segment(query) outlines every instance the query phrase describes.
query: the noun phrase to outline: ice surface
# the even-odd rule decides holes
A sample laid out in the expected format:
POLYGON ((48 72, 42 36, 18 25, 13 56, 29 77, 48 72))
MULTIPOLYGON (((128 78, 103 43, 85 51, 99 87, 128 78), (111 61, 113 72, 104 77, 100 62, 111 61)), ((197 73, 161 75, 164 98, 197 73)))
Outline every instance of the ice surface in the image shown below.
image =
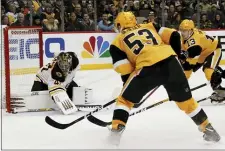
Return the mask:
MULTIPOLYGON (((117 148, 126 149, 211 149, 225 149, 225 106, 212 106, 208 100, 201 103, 213 125, 222 137, 221 141, 218 143, 208 143, 202 140, 202 133, 199 132, 196 126, 189 117, 179 110, 174 102, 168 102, 159 106, 146 111, 131 117, 128 122, 126 129, 121 140, 120 146, 117 148)), ((64 123, 69 122, 87 113, 82 112, 67 116, 62 115, 57 112, 25 113, 15 114, 7 114, 3 109, 2 124, 2 145, 3 149, 92 149, 115 148, 105 142, 109 133, 107 128, 100 127, 92 124, 85 120, 74 125, 64 130, 55 129, 46 124, 44 120, 46 115, 49 115, 57 121, 64 123)), ((94 99, 105 103, 111 99, 114 90, 121 87, 120 77, 113 70, 105 70, 101 71, 79 71, 76 78, 80 86, 83 85, 94 89, 94 99)), ((167 98, 167 95, 161 86, 141 107, 146 106, 161 100, 167 98)), ((197 86, 206 82, 205 77, 200 70, 191 77, 190 82, 191 87, 197 86)), ((208 86, 194 92, 193 95, 196 100, 209 96, 212 92, 209 86, 208 86)), ((112 111, 107 111, 94 114, 103 120, 110 121, 112 117, 112 111)))

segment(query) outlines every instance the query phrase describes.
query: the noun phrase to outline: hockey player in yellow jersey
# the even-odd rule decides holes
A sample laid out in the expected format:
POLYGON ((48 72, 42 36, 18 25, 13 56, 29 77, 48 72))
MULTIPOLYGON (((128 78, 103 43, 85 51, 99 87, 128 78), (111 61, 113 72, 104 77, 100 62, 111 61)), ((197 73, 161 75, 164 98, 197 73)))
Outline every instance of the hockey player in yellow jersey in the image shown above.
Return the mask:
POLYGON ((110 47, 110 54, 111 54, 115 71, 120 74, 124 83, 125 83, 121 93, 117 99, 112 121, 112 126, 109 139, 113 144, 118 144, 122 133, 124 130, 129 117, 129 113, 133 106, 140 101, 145 94, 157 86, 163 85, 167 92, 170 100, 176 102, 177 106, 189 116, 199 128, 200 131, 204 133, 203 138, 208 141, 214 141, 216 142, 220 140, 220 136, 211 125, 205 112, 193 98, 190 89, 188 82, 178 60, 177 61, 175 51, 179 51, 180 35, 177 31, 167 28, 160 28, 151 23, 147 24, 137 24, 135 16, 130 12, 120 12, 115 20, 115 26, 118 30, 120 32, 116 38, 115 38, 110 47))
POLYGON ((219 84, 223 81, 221 79, 223 70, 219 67, 218 66, 222 56, 221 47, 221 45, 218 40, 213 38, 209 36, 204 32, 200 30, 195 28, 194 23, 192 20, 188 20, 186 19, 181 22, 179 29, 181 31, 182 39, 182 47, 183 51, 181 53, 181 57, 179 58, 181 61, 187 78, 189 78, 190 77, 192 72, 195 72, 203 66, 203 71, 207 80, 210 81, 212 89, 214 90, 214 92, 211 97, 211 101, 214 102, 219 102, 219 103, 225 100, 225 89, 219 84), (193 58, 197 59, 197 63, 192 64, 190 63, 193 58))

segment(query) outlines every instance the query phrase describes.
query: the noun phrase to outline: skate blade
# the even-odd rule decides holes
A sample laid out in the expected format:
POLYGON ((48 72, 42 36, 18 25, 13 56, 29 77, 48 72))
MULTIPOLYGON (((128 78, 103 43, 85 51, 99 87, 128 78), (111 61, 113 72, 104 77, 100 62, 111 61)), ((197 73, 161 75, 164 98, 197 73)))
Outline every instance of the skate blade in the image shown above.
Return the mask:
POLYGON ((208 149, 224 149, 224 143, 225 145, 224 137, 225 139, 224 135, 223 138, 221 135, 220 141, 217 142, 213 141, 208 141, 202 140, 204 141, 204 145, 207 146, 208 149))

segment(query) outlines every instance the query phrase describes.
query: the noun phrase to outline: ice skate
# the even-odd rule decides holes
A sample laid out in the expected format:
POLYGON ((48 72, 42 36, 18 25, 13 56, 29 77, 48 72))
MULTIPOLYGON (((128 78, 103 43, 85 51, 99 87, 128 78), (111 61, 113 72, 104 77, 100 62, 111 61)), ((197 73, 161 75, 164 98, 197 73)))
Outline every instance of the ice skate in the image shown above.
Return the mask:
POLYGON ((221 137, 220 139, 220 136, 212 126, 210 123, 205 127, 205 131, 202 132, 204 133, 203 137, 205 141, 213 142, 217 142, 220 141, 221 137))
POLYGON ((121 137, 124 130, 125 130, 125 126, 120 124, 119 124, 117 129, 115 129, 109 128, 110 132, 109 136, 108 137, 108 143, 115 146, 119 146, 121 137))
POLYGON ((224 89, 221 85, 219 88, 214 91, 210 98, 211 99, 211 103, 214 104, 221 104, 225 103, 225 87, 224 89))

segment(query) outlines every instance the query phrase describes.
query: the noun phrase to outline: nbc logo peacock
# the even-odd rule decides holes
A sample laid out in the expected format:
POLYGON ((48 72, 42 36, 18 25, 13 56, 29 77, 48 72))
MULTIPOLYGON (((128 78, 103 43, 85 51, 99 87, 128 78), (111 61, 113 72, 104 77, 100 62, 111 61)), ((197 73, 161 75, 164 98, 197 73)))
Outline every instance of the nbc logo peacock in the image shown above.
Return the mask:
POLYGON ((98 37, 92 36, 89 39, 89 41, 85 41, 83 44, 84 51, 83 49, 82 53, 82 57, 85 58, 105 58, 110 57, 109 48, 109 43, 108 41, 104 41, 102 36, 96 36, 98 37))

